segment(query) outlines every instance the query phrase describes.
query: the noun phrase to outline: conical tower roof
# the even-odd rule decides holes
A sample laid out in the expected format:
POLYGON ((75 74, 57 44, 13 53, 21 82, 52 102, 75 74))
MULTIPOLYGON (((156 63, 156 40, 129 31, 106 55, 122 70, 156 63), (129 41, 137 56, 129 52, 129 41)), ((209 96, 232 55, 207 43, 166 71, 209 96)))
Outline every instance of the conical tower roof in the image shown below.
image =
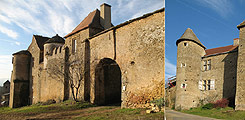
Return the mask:
POLYGON ((240 28, 245 27, 245 19, 244 21, 236 27, 240 30, 240 28))
POLYGON ((65 43, 65 40, 57 34, 55 35, 57 36, 54 36, 46 41, 45 44, 48 43, 65 43))
POLYGON ((200 42, 200 41, 192 30, 193 29, 188 28, 187 29, 180 38, 176 41, 176 45, 178 46, 178 44, 182 41, 192 41, 196 43, 205 49, 207 48, 200 42))

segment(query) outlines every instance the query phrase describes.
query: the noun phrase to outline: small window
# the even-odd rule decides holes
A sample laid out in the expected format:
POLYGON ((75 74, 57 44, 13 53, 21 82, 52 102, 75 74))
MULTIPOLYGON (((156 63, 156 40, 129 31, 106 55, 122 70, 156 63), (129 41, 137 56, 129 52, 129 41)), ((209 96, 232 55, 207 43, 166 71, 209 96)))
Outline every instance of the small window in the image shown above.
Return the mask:
POLYGON ((202 90, 214 90, 215 89, 214 86, 214 80, 201 80, 203 81, 199 81, 199 89, 202 90))
POLYGON ((186 88, 187 84, 181 84, 181 88, 186 88))
POLYGON ((186 67, 186 64, 185 63, 181 63, 181 67, 186 67))
POLYGON ((72 52, 75 53, 76 53, 77 49, 77 40, 75 39, 73 40, 72 41, 72 52))
POLYGON ((210 85, 206 86, 208 87, 208 90, 212 90, 210 89, 210 85))
POLYGON ((207 60, 204 60, 203 63, 203 70, 206 71, 211 70, 211 59, 207 60))
POLYGON ((188 42, 187 44, 185 41, 184 46, 188 46, 188 42))
POLYGON ((57 54, 57 52, 58 48, 55 48, 55 54, 57 54))
POLYGON ((203 90, 206 90, 206 85, 204 83, 203 88, 203 90))

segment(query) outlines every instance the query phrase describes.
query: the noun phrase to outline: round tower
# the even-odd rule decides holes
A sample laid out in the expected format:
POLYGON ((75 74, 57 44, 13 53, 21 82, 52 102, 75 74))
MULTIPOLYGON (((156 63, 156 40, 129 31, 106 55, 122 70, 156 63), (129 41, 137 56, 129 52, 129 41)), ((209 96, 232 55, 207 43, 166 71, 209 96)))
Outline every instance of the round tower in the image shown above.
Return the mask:
POLYGON ((200 79, 201 69, 201 57, 205 55, 205 47, 196 36, 193 31, 189 28, 188 28, 181 37, 176 41, 177 49, 177 59, 176 84, 176 98, 175 109, 188 109, 192 107, 196 107, 199 103, 200 94, 200 90, 198 88, 198 83, 201 78, 200 79))
POLYGON ((11 80, 10 95, 10 99, 9 106, 12 108, 24 106, 29 104, 29 85, 30 67, 31 55, 28 50, 24 50, 13 54, 13 61, 12 59, 13 67, 12 76, 11 80))
POLYGON ((54 48, 56 48, 64 45, 65 41, 64 39, 57 34, 55 35, 57 36, 54 36, 45 42, 44 47, 44 68, 46 68, 48 60, 48 57, 51 56, 52 56, 54 48))

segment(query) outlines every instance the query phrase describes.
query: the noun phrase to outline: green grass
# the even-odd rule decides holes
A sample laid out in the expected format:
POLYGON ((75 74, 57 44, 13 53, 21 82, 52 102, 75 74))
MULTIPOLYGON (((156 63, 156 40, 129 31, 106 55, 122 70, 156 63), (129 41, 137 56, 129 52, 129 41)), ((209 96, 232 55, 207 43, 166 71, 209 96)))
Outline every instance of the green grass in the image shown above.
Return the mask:
POLYGON ((214 118, 220 119, 231 120, 245 120, 245 111, 236 111, 232 108, 229 107, 225 108, 217 108, 219 109, 214 108, 209 110, 208 109, 204 110, 206 109, 201 109, 201 107, 197 108, 193 108, 189 110, 182 110, 181 112, 192 114, 198 115, 200 116, 204 116, 214 118))
POLYGON ((38 104, 27 106, 19 108, 14 108, 12 109, 8 107, 0 107, 0 116, 4 118, 5 117, 6 118, 10 117, 14 119, 18 119, 22 117, 24 118, 33 117, 40 115, 44 116, 45 117, 43 118, 50 117, 55 117, 58 119, 64 119, 85 120, 118 120, 125 119, 129 120, 142 119, 146 119, 162 120, 164 115, 163 113, 158 113, 146 114, 146 109, 122 109, 121 110, 119 106, 99 106, 95 108, 87 109, 85 108, 94 107, 96 106, 94 105, 89 103, 85 103, 70 101, 65 101, 65 102, 46 105, 40 103, 38 104), (85 109, 81 111, 79 109, 85 109), (51 115, 49 116, 45 116, 46 115, 51 115), (59 114, 59 116, 55 115, 59 114))
POLYGON ((147 114, 145 112, 146 109, 118 109, 110 112, 98 113, 97 113, 93 115, 84 117, 78 117, 73 119, 76 120, 116 120, 120 119, 118 120, 124 119, 131 120, 140 119, 144 119, 148 120, 146 119, 162 120, 164 115, 163 112, 159 113, 147 114))
POLYGON ((53 104, 47 105, 36 104, 32 105, 19 108, 14 108, 12 109, 8 107, 0 107, 0 113, 14 113, 12 112, 19 113, 39 113, 50 112, 54 112, 66 110, 70 110, 81 109, 91 107, 95 107, 95 105, 88 103, 85 102, 85 103, 70 101, 71 100, 60 103, 53 104))

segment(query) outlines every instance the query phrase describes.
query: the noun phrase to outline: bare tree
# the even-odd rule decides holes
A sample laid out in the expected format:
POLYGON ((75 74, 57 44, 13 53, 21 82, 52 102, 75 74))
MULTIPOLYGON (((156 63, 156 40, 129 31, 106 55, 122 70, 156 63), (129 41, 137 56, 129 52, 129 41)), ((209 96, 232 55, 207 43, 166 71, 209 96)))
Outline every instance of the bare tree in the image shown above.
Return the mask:
POLYGON ((79 91, 81 87, 84 83, 84 79, 83 78, 84 72, 82 68, 83 59, 79 58, 77 54, 72 54, 74 55, 69 55, 67 59, 66 57, 65 60, 61 57, 53 58, 50 59, 47 65, 47 71, 52 78, 64 84, 64 86, 68 85, 70 90, 71 91, 73 100, 77 101, 79 100, 78 97, 80 91, 79 91))
POLYGON ((70 63, 72 64, 68 65, 71 67, 68 68, 69 70, 68 78, 69 84, 72 94, 73 99, 76 101, 78 101, 78 96, 79 90, 81 86, 83 83, 83 75, 84 73, 82 72, 80 60, 76 60, 70 63))

